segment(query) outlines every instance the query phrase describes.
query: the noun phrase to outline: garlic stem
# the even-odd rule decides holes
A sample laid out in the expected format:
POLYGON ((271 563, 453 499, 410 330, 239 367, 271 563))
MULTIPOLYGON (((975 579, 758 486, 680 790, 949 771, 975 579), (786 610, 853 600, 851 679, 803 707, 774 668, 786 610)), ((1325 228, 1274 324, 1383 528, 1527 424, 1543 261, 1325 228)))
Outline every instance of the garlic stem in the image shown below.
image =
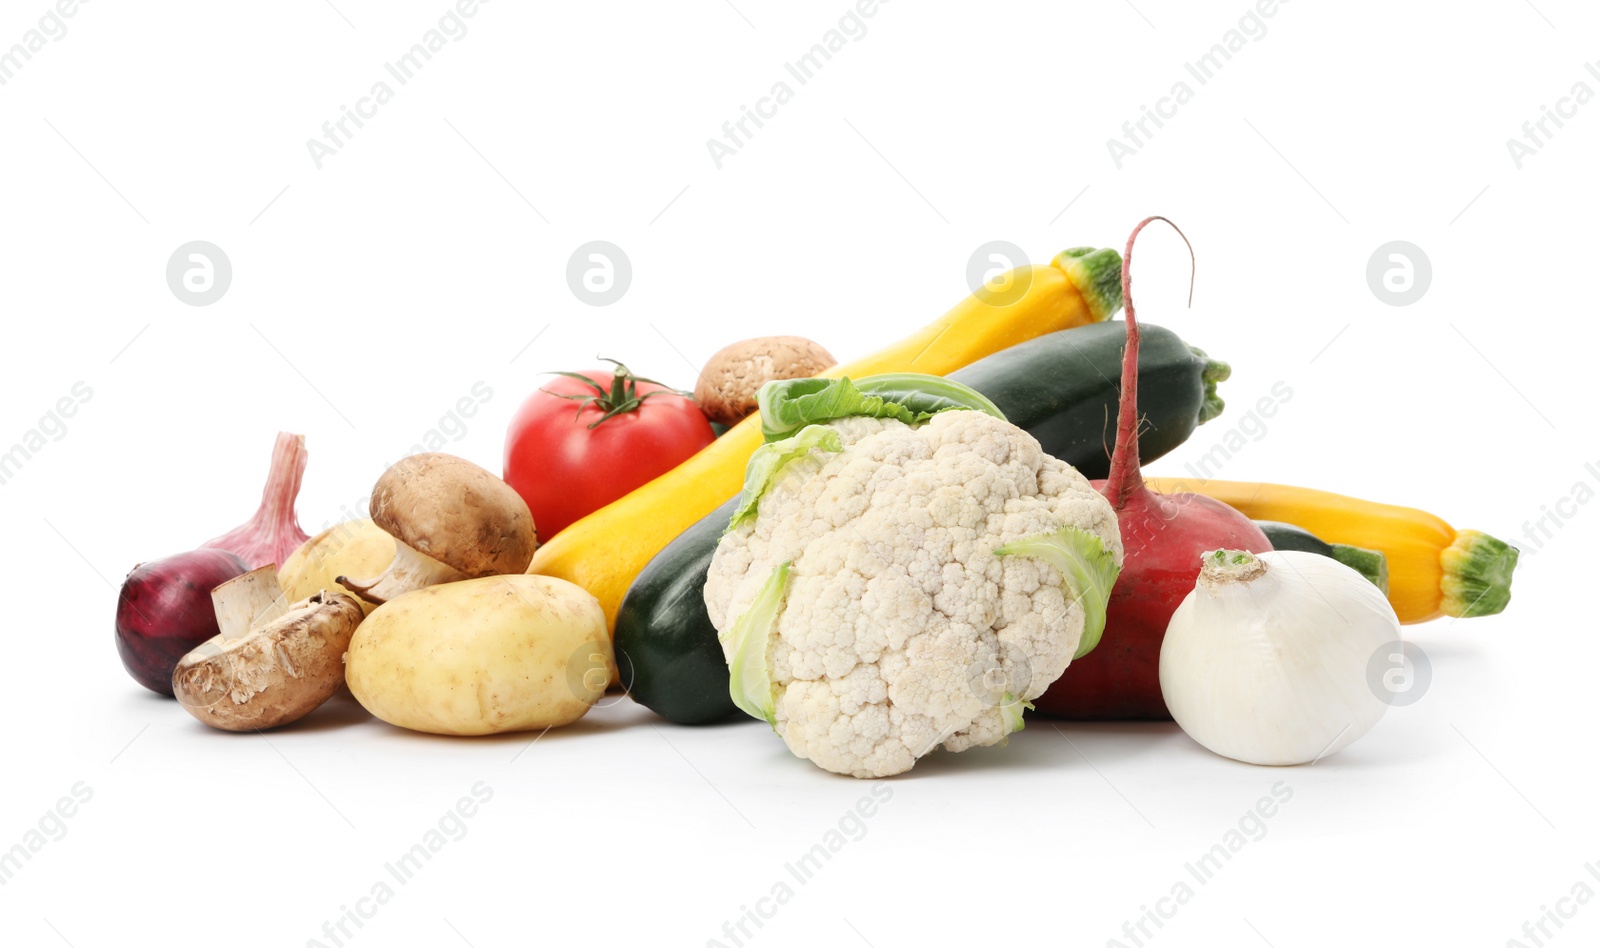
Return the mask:
POLYGON ((246 523, 207 542, 203 546, 227 550, 241 557, 252 567, 281 563, 308 538, 297 522, 294 507, 307 463, 307 454, 303 435, 280 432, 275 441, 270 469, 258 509, 246 523))
POLYGON ((261 505, 255 518, 276 528, 286 521, 292 521, 294 504, 300 489, 308 458, 303 435, 279 432, 275 442, 268 479, 263 489, 261 505))

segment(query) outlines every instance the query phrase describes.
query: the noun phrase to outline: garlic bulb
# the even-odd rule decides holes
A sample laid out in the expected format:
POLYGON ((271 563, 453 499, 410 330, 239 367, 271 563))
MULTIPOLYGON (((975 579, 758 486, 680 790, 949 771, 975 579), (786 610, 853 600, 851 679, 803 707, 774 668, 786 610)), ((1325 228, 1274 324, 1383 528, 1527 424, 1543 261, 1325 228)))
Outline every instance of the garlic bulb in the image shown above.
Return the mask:
POLYGON ((1398 618, 1383 594, 1354 570, 1327 557, 1296 551, 1257 553, 1221 550, 1204 554, 1197 584, 1174 613, 1165 635, 1158 665, 1161 689, 1171 715, 1190 737, 1217 754, 1253 764, 1284 765, 1312 762, 1346 747, 1373 727, 1388 707, 1369 682, 1368 669, 1377 650, 1397 647, 1400 634, 1398 618))

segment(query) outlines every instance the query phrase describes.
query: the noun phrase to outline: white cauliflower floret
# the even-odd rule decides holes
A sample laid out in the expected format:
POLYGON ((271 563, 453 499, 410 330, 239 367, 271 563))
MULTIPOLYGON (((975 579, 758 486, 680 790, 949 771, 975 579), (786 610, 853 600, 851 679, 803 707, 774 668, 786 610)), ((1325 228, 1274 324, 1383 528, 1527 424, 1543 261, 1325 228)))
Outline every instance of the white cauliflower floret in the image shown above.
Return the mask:
POLYGON ((1094 536, 1092 556, 1113 576, 1123 553, 1116 518, 1110 504, 1072 467, 1047 455, 1027 432, 979 410, 942 411, 917 428, 896 420, 856 417, 829 422, 842 451, 815 450, 788 463, 760 496, 756 513, 721 539, 704 588, 705 601, 734 673, 736 693, 742 686, 795 754, 837 773, 870 778, 901 773, 938 745, 954 751, 1001 742, 1021 725, 1021 709, 1066 670, 1089 620, 1097 637, 1107 588, 1084 579, 1078 549, 1059 555, 1060 537, 1079 538, 1070 527, 1094 536))

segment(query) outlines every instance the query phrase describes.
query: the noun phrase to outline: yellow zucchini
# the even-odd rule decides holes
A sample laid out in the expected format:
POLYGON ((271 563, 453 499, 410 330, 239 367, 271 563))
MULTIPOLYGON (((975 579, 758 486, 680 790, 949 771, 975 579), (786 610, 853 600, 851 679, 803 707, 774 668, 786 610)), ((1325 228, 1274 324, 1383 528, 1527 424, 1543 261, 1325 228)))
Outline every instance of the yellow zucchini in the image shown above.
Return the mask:
MULTIPOLYGON (((886 372, 917 372, 941 376, 1011 346, 1047 333, 1103 321, 1121 308, 1121 257, 1111 249, 1076 248, 1062 252, 1048 265, 1025 265, 1003 276, 998 293, 986 287, 965 299, 936 321, 900 341, 865 358, 830 369, 824 376, 860 378, 886 372)), ((759 416, 749 417, 678 467, 560 531, 537 551, 527 571, 571 581, 598 597, 611 628, 628 587, 647 563, 675 537, 740 491, 747 461, 762 441, 759 416)))
POLYGON ((1161 493, 1187 492, 1203 495, 1226 503, 1252 519, 1280 521, 1304 528, 1327 542, 1381 550, 1387 559, 1389 574, 1388 597, 1402 623, 1416 623, 1440 616, 1471 617, 1499 614, 1509 602, 1512 577, 1519 553, 1515 547, 1476 530, 1457 530, 1443 519, 1418 509, 1368 501, 1324 491, 1275 484, 1146 477, 1147 487, 1161 493))

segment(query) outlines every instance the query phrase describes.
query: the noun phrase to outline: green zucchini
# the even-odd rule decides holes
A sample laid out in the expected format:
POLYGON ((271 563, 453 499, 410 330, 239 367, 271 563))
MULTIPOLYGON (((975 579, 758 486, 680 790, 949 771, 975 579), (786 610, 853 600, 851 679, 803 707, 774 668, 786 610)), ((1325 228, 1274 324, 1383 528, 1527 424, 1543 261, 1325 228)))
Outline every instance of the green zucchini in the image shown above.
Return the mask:
POLYGON ((714 722, 737 712, 729 691, 729 671, 703 598, 703 589, 717 544, 740 500, 735 497, 687 529, 653 557, 628 590, 617 616, 613 644, 620 680, 632 698, 675 724, 702 724, 714 722))
MULTIPOLYGON (((1110 321, 1051 333, 984 358, 948 376, 979 391, 993 401, 1010 421, 1036 437, 1047 453, 1069 463, 1090 479, 1106 478, 1117 423, 1122 353, 1127 335, 1124 321, 1110 321)), ((1166 454, 1188 439, 1197 426, 1220 414, 1224 406, 1215 386, 1230 375, 1228 364, 1210 359, 1166 328, 1141 323, 1138 403, 1144 424, 1139 435, 1140 459, 1146 463, 1166 454)))
MULTIPOLYGON (((698 522, 658 553, 636 578, 625 597, 616 619, 614 644, 620 679, 635 700, 676 724, 708 724, 739 713, 729 694, 729 673, 715 629, 704 605, 702 590, 717 543, 738 504, 737 496, 698 522)), ((1001 351, 947 376, 979 391, 995 403, 1011 422, 1029 431, 1049 454, 1066 461, 1092 480, 1108 475, 1110 446, 1115 431, 1125 324, 1120 321, 1094 324, 1048 334, 1001 351)), ((1206 357, 1167 329, 1141 324, 1139 408, 1148 421, 1139 438, 1141 459, 1151 461, 1181 444, 1200 425, 1223 410, 1215 385, 1228 377, 1228 365, 1206 357)))
POLYGON ((1375 585, 1387 596, 1389 589, 1388 565, 1385 555, 1380 551, 1340 544, 1328 544, 1305 529, 1290 524, 1272 521, 1254 521, 1256 525, 1269 540, 1274 550, 1291 550, 1307 552, 1325 556, 1352 568, 1375 585))

